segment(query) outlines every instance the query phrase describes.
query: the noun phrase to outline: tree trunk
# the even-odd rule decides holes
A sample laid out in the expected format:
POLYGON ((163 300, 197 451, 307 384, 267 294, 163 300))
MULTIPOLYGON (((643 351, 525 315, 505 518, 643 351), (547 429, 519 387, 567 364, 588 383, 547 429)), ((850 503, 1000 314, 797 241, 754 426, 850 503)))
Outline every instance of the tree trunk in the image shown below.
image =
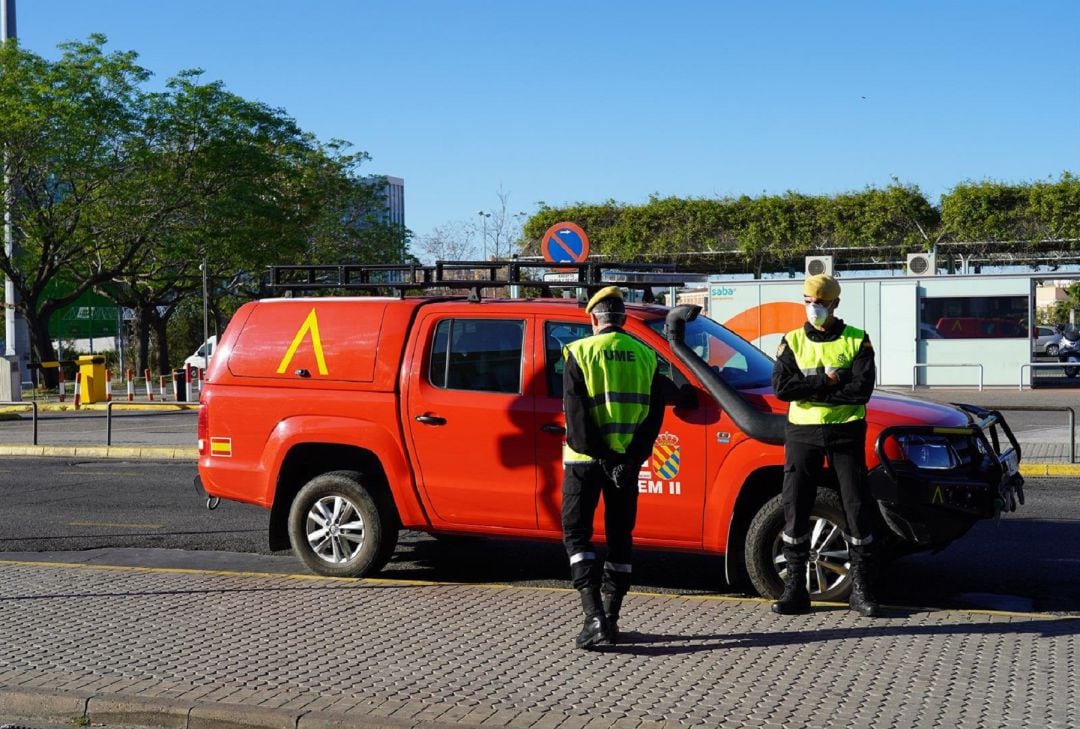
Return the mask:
POLYGON ((150 369, 150 360, 149 356, 150 340, 150 311, 146 306, 141 306, 136 309, 136 318, 135 323, 138 342, 138 372, 144 372, 150 369))
MULTIPOLYGON (((28 317, 24 311, 31 341, 32 360, 36 362, 48 362, 55 361, 57 357, 48 329, 49 316, 39 314, 28 317)), ((47 387, 56 387, 58 382, 58 373, 56 368, 42 369, 42 382, 47 387)))

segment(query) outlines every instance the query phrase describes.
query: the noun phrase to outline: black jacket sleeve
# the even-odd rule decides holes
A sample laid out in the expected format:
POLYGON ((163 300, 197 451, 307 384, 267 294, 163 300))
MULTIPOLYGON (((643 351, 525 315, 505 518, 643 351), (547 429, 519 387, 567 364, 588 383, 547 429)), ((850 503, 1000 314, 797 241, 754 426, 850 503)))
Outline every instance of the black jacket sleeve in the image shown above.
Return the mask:
POLYGON ((823 374, 805 375, 800 369, 793 353, 784 338, 779 347, 772 375, 773 389, 778 399, 787 402, 802 400, 824 402, 830 387, 827 377, 823 374))
POLYGON ((651 385, 649 412, 635 432, 634 436, 626 451, 625 460, 633 465, 640 465, 648 459, 652 451, 654 443, 661 430, 665 413, 666 401, 664 393, 668 387, 674 389, 675 385, 657 370, 654 375, 651 385))
POLYGON ((860 348, 853 361, 849 376, 846 372, 841 376, 839 384, 828 389, 821 401, 830 404, 840 405, 851 404, 865 404, 871 397, 876 379, 876 368, 874 351, 868 335, 865 335, 860 348))
POLYGON ((595 423, 589 415, 589 397, 582 371, 571 353, 567 351, 564 365, 563 382, 563 406, 566 419, 566 442, 575 451, 599 460, 613 459, 618 456, 608 447, 595 423))

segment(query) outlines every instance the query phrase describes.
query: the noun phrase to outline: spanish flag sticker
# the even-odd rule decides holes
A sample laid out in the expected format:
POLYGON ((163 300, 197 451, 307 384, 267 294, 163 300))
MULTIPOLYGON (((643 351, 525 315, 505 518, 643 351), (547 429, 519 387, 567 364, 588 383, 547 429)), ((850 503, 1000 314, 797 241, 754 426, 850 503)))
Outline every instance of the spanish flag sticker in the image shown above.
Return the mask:
POLYGON ((210 437, 210 456, 231 457, 232 453, 232 439, 228 437, 210 437))

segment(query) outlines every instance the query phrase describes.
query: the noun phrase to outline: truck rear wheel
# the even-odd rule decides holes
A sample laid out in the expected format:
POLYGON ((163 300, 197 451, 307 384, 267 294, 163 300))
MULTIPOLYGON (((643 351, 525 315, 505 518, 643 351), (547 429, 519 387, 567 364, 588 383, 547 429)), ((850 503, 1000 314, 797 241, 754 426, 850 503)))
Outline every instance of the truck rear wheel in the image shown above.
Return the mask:
MULTIPOLYGON (((843 601, 849 597, 851 589, 849 548, 843 535, 847 526, 839 494, 831 489, 819 487, 810 518, 811 553, 807 568, 807 576, 811 599, 827 601, 843 601)), ((784 523, 782 497, 778 495, 764 504, 752 521, 747 533, 745 549, 746 565, 752 585, 763 597, 776 598, 781 594, 786 571, 781 535, 784 523)))
POLYGON ((377 572, 389 559, 396 545, 398 531, 390 509, 375 497, 362 485, 360 474, 352 471, 335 471, 317 476, 304 485, 292 502, 288 523, 289 534, 294 552, 316 574, 333 577, 358 577, 377 572))

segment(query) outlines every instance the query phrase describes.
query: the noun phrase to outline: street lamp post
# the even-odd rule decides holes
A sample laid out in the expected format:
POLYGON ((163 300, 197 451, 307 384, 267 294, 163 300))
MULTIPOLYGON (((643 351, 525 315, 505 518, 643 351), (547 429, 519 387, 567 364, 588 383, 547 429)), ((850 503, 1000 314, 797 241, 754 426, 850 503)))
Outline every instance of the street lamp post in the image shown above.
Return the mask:
POLYGON ((523 237, 523 230, 522 219, 527 217, 528 213, 524 211, 519 211, 513 214, 513 216, 517 224, 518 228, 517 242, 520 244, 523 237))
MULTIPOLYGON (((3 356, 9 361, 10 379, 10 400, 21 400, 21 389, 24 364, 29 362, 29 334, 26 320, 17 312, 15 305, 19 302, 13 280, 5 277, 4 295, 5 321, 5 342, 6 350, 3 356)), ((7 154, 3 155, 3 170, 5 186, 4 199, 3 242, 5 253, 12 262, 18 254, 18 246, 13 227, 14 193, 12 189, 7 154)), ((0 45, 16 38, 16 0, 0 0, 0 45)))
POLYGON ((208 327, 208 286, 207 282, 208 272, 205 256, 199 267, 201 274, 202 282, 203 326, 204 339, 202 348, 203 354, 203 369, 207 369, 210 353, 208 350, 208 342, 209 338, 208 327))
POLYGON ((493 213, 480 210, 476 212, 483 220, 482 256, 482 260, 486 260, 487 256, 486 251, 487 229, 487 221, 493 213))

